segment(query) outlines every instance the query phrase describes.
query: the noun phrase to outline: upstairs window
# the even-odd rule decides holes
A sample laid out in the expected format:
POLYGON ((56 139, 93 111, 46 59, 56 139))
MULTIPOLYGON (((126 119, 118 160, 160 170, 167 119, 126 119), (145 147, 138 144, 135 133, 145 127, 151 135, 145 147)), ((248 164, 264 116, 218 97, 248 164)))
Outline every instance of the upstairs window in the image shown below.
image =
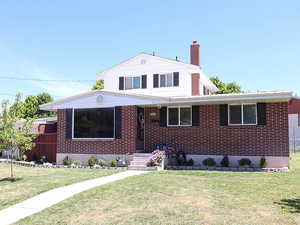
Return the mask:
POLYGON ((191 126, 192 124, 192 108, 189 106, 184 106, 180 107, 168 107, 168 115, 167 113, 168 119, 168 126, 191 126))
POLYGON ((205 86, 203 86, 203 95, 210 95, 210 90, 205 86))
POLYGON ((147 75, 142 75, 142 76, 124 77, 119 77, 119 90, 125 90, 134 89, 147 88, 147 75))
POLYGON ((154 88, 163 87, 174 87, 179 86, 179 72, 173 72, 173 73, 155 74, 153 76, 153 86, 154 88))
POLYGON ((229 111, 228 109, 229 119, 229 124, 232 125, 256 125, 257 123, 257 108, 256 104, 238 104, 236 105, 229 105, 229 111))

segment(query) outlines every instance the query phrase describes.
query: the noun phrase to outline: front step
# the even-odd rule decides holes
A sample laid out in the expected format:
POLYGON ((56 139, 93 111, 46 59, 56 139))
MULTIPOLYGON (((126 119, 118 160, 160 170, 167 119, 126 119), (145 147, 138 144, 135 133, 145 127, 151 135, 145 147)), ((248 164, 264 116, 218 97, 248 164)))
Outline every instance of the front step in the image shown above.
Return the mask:
POLYGON ((152 154, 150 153, 137 153, 133 154, 133 159, 130 163, 129 167, 127 168, 130 170, 137 170, 154 171, 159 169, 156 167, 147 167, 147 163, 152 154))

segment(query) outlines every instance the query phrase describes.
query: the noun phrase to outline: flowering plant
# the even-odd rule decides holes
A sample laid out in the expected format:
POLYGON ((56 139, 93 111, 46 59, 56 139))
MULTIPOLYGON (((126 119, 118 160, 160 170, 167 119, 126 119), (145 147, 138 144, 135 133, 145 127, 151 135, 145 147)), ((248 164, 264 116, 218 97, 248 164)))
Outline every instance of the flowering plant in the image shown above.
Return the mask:
POLYGON ((166 156, 165 151, 157 150, 156 150, 152 152, 152 156, 150 157, 148 163, 147 161, 147 166, 160 166, 163 161, 164 160, 166 156))

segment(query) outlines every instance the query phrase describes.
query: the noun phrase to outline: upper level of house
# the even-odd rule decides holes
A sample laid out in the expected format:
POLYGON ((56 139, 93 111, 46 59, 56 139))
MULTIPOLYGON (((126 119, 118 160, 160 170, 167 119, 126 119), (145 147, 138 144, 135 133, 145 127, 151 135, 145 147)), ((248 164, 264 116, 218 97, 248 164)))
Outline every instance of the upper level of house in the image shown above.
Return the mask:
POLYGON ((98 74, 97 75, 98 79, 104 80, 105 91, 119 92, 133 94, 140 94, 167 97, 180 97, 195 96, 208 95, 218 90, 216 87, 203 72, 200 67, 200 46, 197 41, 193 41, 190 47, 190 56, 191 63, 185 63, 180 61, 156 56, 150 54, 142 53, 123 62, 98 74))

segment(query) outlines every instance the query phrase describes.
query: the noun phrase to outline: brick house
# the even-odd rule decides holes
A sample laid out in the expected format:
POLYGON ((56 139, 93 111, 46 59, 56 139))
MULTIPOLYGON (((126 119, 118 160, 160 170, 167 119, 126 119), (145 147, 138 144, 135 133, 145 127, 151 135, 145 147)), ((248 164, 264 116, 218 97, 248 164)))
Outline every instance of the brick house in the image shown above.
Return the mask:
POLYGON ((204 158, 213 157, 218 163, 226 154, 229 158, 232 165, 236 165, 238 159, 248 157, 257 167, 262 156, 266 158, 268 167, 286 167, 289 163, 288 112, 288 102, 292 96, 291 92, 283 91, 231 94, 213 94, 218 90, 200 68, 200 45, 195 41, 190 45, 191 60, 189 64, 179 61, 142 53, 98 74, 98 78, 104 80, 105 89, 90 92, 70 97, 40 106, 42 110, 58 111, 57 134, 57 162, 60 163, 67 154, 73 160, 79 159, 84 162, 92 155, 108 160, 118 157, 125 157, 132 158, 135 153, 151 152, 159 145, 168 145, 185 151, 188 158, 193 158, 196 163, 200 163, 204 158))

